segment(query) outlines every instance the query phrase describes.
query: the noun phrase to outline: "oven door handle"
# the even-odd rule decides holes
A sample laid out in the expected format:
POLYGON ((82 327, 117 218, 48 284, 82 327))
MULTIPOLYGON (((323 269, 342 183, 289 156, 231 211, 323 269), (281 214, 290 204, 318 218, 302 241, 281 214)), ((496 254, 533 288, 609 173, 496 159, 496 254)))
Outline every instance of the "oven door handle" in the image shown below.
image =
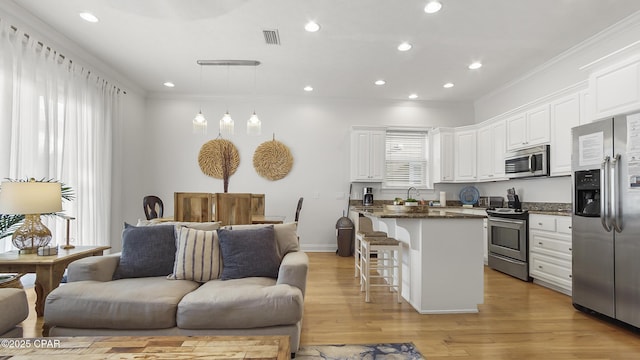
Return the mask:
POLYGON ((500 222, 512 224, 521 225, 523 224, 523 220, 513 220, 500 218, 490 217, 490 221, 500 222))

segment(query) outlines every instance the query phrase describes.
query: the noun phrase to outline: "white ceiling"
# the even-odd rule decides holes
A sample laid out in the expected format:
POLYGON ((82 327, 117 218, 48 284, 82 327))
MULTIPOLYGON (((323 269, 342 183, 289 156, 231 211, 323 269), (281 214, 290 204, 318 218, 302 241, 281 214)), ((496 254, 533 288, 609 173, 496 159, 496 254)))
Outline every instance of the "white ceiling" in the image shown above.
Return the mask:
POLYGON ((256 95, 299 96, 380 99, 406 99, 410 93, 417 93, 420 100, 466 101, 475 99, 526 73, 532 69, 640 9, 639 0, 441 0, 444 8, 437 14, 426 14, 423 10, 426 0, 12 0, 148 92, 159 93, 252 96, 256 95), (202 67, 202 86, 197 59, 253 59, 263 63, 257 67, 202 67), (262 33, 263 29, 278 29, 282 45, 266 45, 262 33), (77 14, 82 11, 91 11, 101 20, 95 24, 84 22, 77 14), (318 33, 309 33, 302 29, 308 20, 316 20, 322 27, 318 33), (402 41, 413 43, 413 50, 399 53, 395 48, 402 41), (473 72, 466 67, 473 61, 481 61, 485 66, 473 72), (177 85, 173 90, 162 86, 164 81, 172 81, 177 85), (372 83, 379 78, 385 79, 388 85, 376 86, 372 83), (303 93, 304 85, 313 85, 313 93, 303 93), (449 89, 441 87, 447 81, 456 85, 449 89))

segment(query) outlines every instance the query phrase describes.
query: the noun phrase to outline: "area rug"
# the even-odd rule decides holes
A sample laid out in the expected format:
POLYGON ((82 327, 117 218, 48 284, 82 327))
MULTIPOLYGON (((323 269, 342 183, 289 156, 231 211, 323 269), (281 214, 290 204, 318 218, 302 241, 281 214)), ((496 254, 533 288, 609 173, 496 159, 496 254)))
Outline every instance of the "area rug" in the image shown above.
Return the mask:
POLYGON ((380 360, 387 359, 409 359, 414 360, 425 359, 415 347, 412 343, 388 343, 386 344, 353 344, 331 345, 315 345, 301 346, 295 356, 295 360, 314 360, 318 359, 325 360, 337 360, 376 359, 380 360))

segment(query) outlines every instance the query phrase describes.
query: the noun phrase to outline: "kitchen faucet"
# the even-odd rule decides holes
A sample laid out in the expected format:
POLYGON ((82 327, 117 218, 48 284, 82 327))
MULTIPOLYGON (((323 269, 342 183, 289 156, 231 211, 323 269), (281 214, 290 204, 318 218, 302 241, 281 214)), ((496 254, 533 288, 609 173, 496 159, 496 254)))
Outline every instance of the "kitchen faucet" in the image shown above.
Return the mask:
POLYGON ((416 188, 414 187, 410 187, 407 191, 407 199, 411 199, 410 194, 410 193, 412 189, 415 190, 417 195, 419 194, 416 188))

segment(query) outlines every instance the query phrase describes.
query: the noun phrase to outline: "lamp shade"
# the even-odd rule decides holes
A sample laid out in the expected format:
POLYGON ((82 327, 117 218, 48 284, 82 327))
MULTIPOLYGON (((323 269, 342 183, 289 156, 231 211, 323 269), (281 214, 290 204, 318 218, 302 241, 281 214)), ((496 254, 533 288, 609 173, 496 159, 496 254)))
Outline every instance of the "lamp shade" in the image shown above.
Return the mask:
POLYGON ((61 184, 56 182, 40 182, 31 181, 27 182, 2 182, 0 189, 0 214, 41 214, 52 213, 62 211, 62 207, 61 184))

